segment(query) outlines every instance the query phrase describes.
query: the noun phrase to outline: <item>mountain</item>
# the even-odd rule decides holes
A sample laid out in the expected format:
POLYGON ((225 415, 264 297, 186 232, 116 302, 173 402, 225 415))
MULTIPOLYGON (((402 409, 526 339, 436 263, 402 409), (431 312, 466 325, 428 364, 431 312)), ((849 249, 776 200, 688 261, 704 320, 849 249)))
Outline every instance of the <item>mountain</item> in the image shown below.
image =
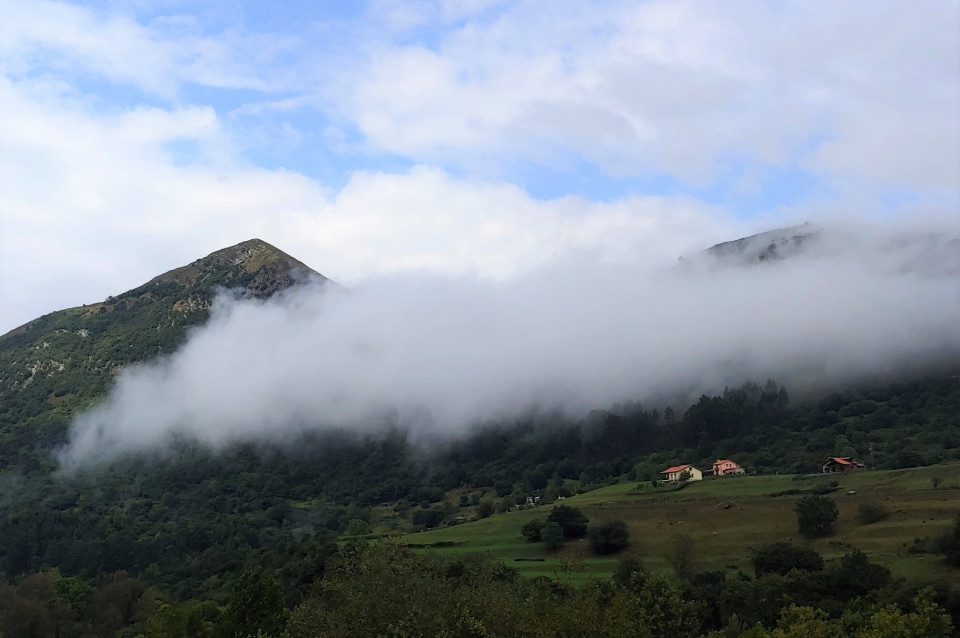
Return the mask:
POLYGON ((726 262, 730 264, 785 259, 800 252, 804 247, 808 247, 822 237, 822 228, 808 223, 804 225, 773 230, 735 240, 717 244, 706 250, 704 254, 716 260, 726 262))
POLYGON ((104 301, 50 313, 0 336, 0 462, 7 453, 16 454, 14 443, 43 443, 37 440, 23 441, 24 434, 30 439, 60 436, 73 414, 105 394, 113 375, 125 366, 173 350, 184 342, 189 327, 205 322, 216 291, 229 288, 260 299, 304 281, 326 283, 330 281, 299 261, 260 239, 251 239, 160 275, 138 287, 104 301))
MULTIPOLYGON (((103 302, 48 314, 0 338, 0 627, 6 636, 36 635, 54 613, 62 636, 139 636, 148 617, 150 635, 220 636, 207 630, 242 600, 282 600, 289 609, 317 591, 325 574, 347 573, 326 559, 341 546, 353 556, 362 534, 396 534, 485 516, 495 508, 505 512, 530 499, 550 500, 611 485, 620 495, 644 493, 662 500, 650 485, 664 467, 685 463, 707 467, 717 458, 730 458, 753 473, 784 476, 817 472, 828 455, 856 456, 883 470, 960 460, 960 377, 947 375, 884 386, 841 388, 817 401, 791 402, 787 389, 773 380, 726 388, 717 396, 703 396, 688 409, 655 408, 632 401, 596 409, 582 419, 554 412, 484 424, 459 439, 429 441, 395 426, 291 432, 288 439, 239 442, 215 449, 180 438, 163 450, 132 454, 78 472, 60 472, 51 452, 62 442, 70 416, 103 396, 117 369, 178 347, 190 327, 205 320, 218 287, 237 288, 262 298, 308 279, 328 281, 270 245, 254 240, 218 252, 103 302), (64 629, 81 614, 92 623, 115 622, 114 629, 64 629), (338 544, 333 538, 346 532, 354 541, 338 544)), ((913 473, 908 482, 923 504, 910 520, 894 514, 885 534, 898 554, 873 554, 915 572, 914 554, 934 543, 917 536, 946 528, 956 466, 943 465, 921 476, 945 480, 931 489, 913 473), (921 515, 924 529, 909 527, 921 515)), ((717 512, 726 521, 719 537, 725 545, 745 528, 784 529, 794 496, 813 491, 813 482, 793 483, 781 492, 759 478, 763 495, 736 490, 717 512), (770 519, 745 521, 736 501, 742 497, 761 502, 770 519)), ((521 539, 521 527, 536 511, 497 518, 503 540, 525 557, 546 555, 521 539)), ((514 583, 470 560, 434 572, 445 582, 463 582, 463 574, 492 574, 514 594, 514 583)), ((725 553, 716 565, 750 565, 750 556, 725 553)), ((605 501, 588 512, 602 522, 612 513, 605 501)), ((479 547, 467 530, 468 546, 453 548, 459 559, 479 547)), ((845 503, 843 526, 852 518, 853 496, 838 492, 845 503)), ((644 542, 640 550, 659 566, 667 563, 644 542)), ((747 239, 733 255, 750 255, 756 240, 747 239)), ((691 500, 683 495, 675 511, 682 517, 691 500)), ((585 543, 560 557, 584 557, 585 543)), ((836 555, 844 548, 820 543, 836 555)), ((395 555, 392 544, 373 543, 395 555)), ((872 580, 848 574, 846 582, 872 580)), ((922 565, 943 569, 929 557, 922 565)), ((756 586, 770 587, 769 573, 756 586)), ((819 574, 811 584, 824 592, 819 574)))
POLYGON ((776 229, 715 245, 689 258, 681 258, 678 266, 681 271, 702 268, 738 268, 751 265, 779 263, 801 257, 844 259, 873 264, 875 268, 900 273, 911 273, 923 276, 960 276, 960 232, 947 233, 926 231, 919 229, 902 229, 896 232, 881 232, 849 225, 827 227, 809 223, 797 226, 776 229))

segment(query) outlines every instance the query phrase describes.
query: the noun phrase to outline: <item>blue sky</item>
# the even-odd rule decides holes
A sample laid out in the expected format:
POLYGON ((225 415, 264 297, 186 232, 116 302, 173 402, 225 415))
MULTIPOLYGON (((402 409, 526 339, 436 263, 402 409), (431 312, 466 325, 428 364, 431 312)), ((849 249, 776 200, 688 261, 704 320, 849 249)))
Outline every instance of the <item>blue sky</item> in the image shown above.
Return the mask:
POLYGON ((759 2, 625 1, 544 3, 496 0, 429 0, 354 2, 101 1, 1 0, 0 169, 0 331, 57 308, 101 299, 222 246, 259 235, 346 284, 411 269, 502 280, 572 254, 601 252, 613 259, 667 260, 744 233, 810 220, 957 217, 960 204, 960 3, 954 2, 759 2))

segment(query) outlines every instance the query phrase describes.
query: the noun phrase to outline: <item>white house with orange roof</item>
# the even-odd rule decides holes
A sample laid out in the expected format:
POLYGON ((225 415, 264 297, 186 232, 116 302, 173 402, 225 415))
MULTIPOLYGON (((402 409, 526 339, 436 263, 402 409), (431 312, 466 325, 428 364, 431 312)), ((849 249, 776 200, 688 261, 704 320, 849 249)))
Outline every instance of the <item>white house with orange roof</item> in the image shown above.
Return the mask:
POLYGON ((702 471, 689 464, 684 464, 668 468, 660 473, 663 477, 663 482, 675 482, 679 481, 683 478, 690 481, 701 481, 703 478, 702 471))

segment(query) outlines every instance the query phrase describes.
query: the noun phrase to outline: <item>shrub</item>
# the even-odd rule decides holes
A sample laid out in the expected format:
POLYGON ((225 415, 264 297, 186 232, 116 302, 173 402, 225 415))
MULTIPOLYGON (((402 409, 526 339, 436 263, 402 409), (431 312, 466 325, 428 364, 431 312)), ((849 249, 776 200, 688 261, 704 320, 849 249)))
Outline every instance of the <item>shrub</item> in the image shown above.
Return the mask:
POLYGON ((493 512, 493 504, 489 501, 483 501, 478 505, 477 512, 477 516, 480 518, 485 518, 490 516, 493 512))
POLYGON ((883 504, 879 503, 865 503, 860 505, 857 516, 857 519, 860 524, 865 525, 881 521, 885 519, 889 516, 889 512, 883 504))
POLYGON ((629 532, 627 524, 622 521, 615 521, 589 527, 587 535, 591 545, 592 550, 599 555, 603 555, 615 553, 624 549, 629 545, 629 532))
POLYGON ((800 498, 797 502, 795 508, 799 531, 804 537, 813 538, 827 536, 833 533, 839 514, 839 510, 835 502, 826 496, 816 495, 810 495, 800 498))

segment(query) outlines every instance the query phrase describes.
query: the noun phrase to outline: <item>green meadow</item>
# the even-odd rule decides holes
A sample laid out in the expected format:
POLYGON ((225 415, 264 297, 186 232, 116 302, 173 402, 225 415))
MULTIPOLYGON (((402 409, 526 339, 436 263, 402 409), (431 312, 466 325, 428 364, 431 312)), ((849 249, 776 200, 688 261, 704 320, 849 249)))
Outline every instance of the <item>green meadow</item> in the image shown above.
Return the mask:
POLYGON ((498 514, 479 520, 404 536, 403 541, 423 551, 453 557, 474 553, 490 553, 529 576, 550 575, 570 582, 611 575, 620 557, 638 558, 650 573, 671 573, 667 557, 677 536, 685 535, 692 539, 698 570, 749 569, 752 548, 768 543, 785 540, 818 551, 828 560, 858 548, 899 575, 911 578, 936 578, 946 570, 937 556, 909 551, 917 539, 932 538, 953 524, 960 510, 960 462, 899 470, 871 471, 796 480, 793 476, 739 476, 709 479, 677 489, 669 486, 652 487, 649 483, 623 482, 568 498, 563 503, 580 508, 594 522, 623 519, 630 527, 631 547, 612 558, 593 556, 586 540, 568 541, 562 550, 551 554, 539 543, 528 543, 520 534, 521 527, 530 520, 548 516, 551 505, 498 514), (840 514, 835 534, 824 539, 806 540, 796 532, 795 500, 831 479, 839 480, 839 487, 829 495, 838 505, 840 514), (859 524, 857 516, 861 504, 882 504, 890 514, 885 520, 870 524, 859 524))

